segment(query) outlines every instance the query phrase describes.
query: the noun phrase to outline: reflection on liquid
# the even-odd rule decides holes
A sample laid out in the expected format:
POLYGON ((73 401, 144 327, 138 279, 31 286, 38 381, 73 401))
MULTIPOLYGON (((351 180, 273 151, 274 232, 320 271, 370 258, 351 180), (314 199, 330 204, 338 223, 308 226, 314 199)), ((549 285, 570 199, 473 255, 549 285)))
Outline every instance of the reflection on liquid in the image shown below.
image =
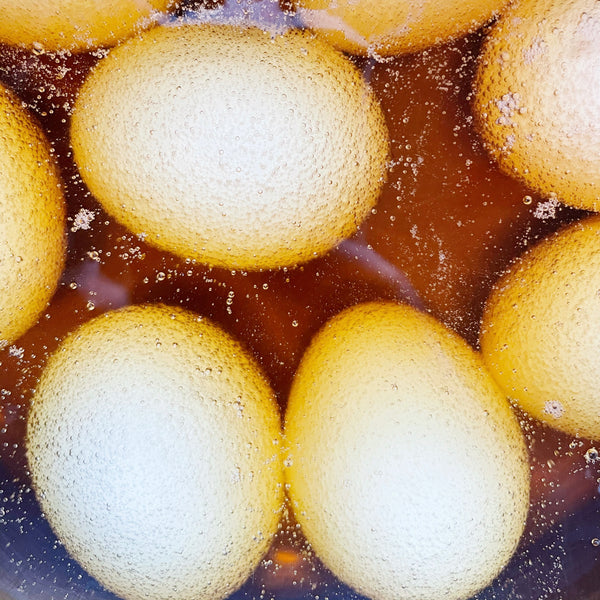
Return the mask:
MULTIPOLYGON (((545 199, 496 171, 470 127, 469 87, 481 34, 456 43, 380 63, 357 58, 383 104, 391 134, 393 152, 389 178, 378 206, 355 237, 323 257, 296 269, 251 273, 210 269, 155 250, 111 220, 83 187, 70 158, 67 129, 69 109, 81 79, 99 57, 91 55, 49 57, 3 48, 0 52, 0 79, 12 86, 33 109, 53 143, 63 174, 71 224, 83 208, 96 215, 89 229, 70 230, 68 264, 56 296, 39 323, 0 356, 0 598, 20 600, 61 598, 112 599, 67 556, 41 515, 28 479, 22 444, 27 407, 47 355, 70 330, 99 313, 132 302, 166 302, 185 307, 212 318, 249 347, 265 369, 283 410, 293 373, 311 337, 327 319, 353 303, 380 298, 403 300, 427 309, 475 345, 483 302, 501 270, 531 242, 583 214, 570 208, 543 211, 545 199)), ((532 493, 529 521, 518 552, 497 580, 476 597, 482 600, 591 600, 600 594, 600 548, 592 542, 600 536, 600 462, 585 457, 593 442, 574 439, 522 418, 531 453, 532 493)), ((309 551, 291 517, 284 522, 269 554, 246 585, 231 597, 237 600, 276 599, 357 598, 353 592, 335 580, 309 551)), ((249 2, 230 3, 233 11, 260 20, 290 21, 269 2, 249 2)))

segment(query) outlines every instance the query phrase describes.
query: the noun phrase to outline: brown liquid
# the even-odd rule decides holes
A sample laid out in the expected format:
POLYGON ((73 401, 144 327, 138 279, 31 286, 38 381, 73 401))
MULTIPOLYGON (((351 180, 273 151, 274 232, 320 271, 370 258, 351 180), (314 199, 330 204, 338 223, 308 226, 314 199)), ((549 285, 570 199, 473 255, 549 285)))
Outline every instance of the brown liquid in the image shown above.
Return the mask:
MULTIPOLYGON (((425 309, 476 345, 482 307, 491 287, 507 264, 538 238, 583 214, 577 210, 551 206, 524 186, 500 173, 486 154, 471 124, 469 104, 470 84, 482 33, 452 44, 384 62, 356 59, 382 102, 391 134, 393 166, 376 210, 353 238, 321 258, 294 269, 260 273, 230 272, 192 264, 144 244, 105 214, 85 189, 71 160, 68 144, 69 111, 78 88, 97 57, 91 54, 59 57, 0 47, 0 78, 20 95, 39 119, 52 142, 62 168, 69 211, 69 251, 67 267, 53 301, 37 325, 0 355, 0 460, 12 472, 24 477, 23 439, 27 406, 46 357, 71 329, 102 312, 130 303, 159 302, 181 305, 213 319, 250 347, 264 368, 284 409, 292 376, 311 337, 325 321, 345 307, 364 300, 383 298, 407 301, 425 309), (88 229, 77 227, 81 208, 94 212, 88 229)), ((532 467, 532 508, 521 551, 496 598, 515 598, 526 589, 525 598, 560 598, 560 587, 569 599, 591 590, 599 591, 600 552, 590 541, 600 535, 600 506, 594 505, 595 523, 590 523, 578 549, 585 558, 571 558, 567 542, 570 517, 596 501, 600 468, 583 458, 592 442, 578 441, 523 419, 530 444, 532 467), (541 568, 542 574, 528 579, 529 559, 550 565, 541 568), (569 580, 573 563, 587 561, 592 567, 569 580)), ((306 551, 301 537, 292 522, 286 523, 265 564, 259 568, 246 593, 250 598, 259 589, 278 598, 325 597, 332 579, 306 551)), ((282 18, 265 11, 266 18, 282 18)))

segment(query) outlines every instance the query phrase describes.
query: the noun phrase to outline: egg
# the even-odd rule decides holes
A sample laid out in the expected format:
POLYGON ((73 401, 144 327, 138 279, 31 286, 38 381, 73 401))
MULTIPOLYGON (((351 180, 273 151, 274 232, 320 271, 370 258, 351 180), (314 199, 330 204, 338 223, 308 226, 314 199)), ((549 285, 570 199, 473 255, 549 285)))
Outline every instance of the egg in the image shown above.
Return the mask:
POLYGON ((314 30, 337 48, 350 53, 375 56, 388 56, 422 50, 430 46, 448 41, 474 31, 490 20, 507 4, 506 0, 326 0, 297 0, 296 5, 298 15, 306 25, 314 30))
POLYGON ((255 28, 229 25, 189 24, 169 27, 157 27, 113 50, 88 77, 76 101, 71 127, 73 154, 84 181, 109 214, 149 243, 167 251, 214 266, 235 269, 266 269, 297 265, 327 252, 343 239, 353 234, 375 205, 385 177, 389 147, 387 129, 380 105, 359 71, 345 56, 305 32, 293 31, 277 35, 255 28))
POLYGON ((50 525, 71 556, 102 585, 125 600, 177 600, 226 598, 247 579, 266 551, 277 527, 283 503, 279 417, 271 388, 249 352, 215 324, 186 310, 162 305, 140 305, 105 313, 72 332, 49 359, 34 394, 27 425, 26 450, 35 492, 50 525))
POLYGON ((66 246, 66 212, 59 173, 51 148, 39 125, 23 107, 19 99, 5 87, 0 84, 0 214, 0 284, 4 291, 0 298, 0 347, 4 347, 18 338, 34 325, 52 297, 64 267, 66 246))
POLYGON ((526 411, 537 419, 570 435, 600 439, 600 393, 598 386, 600 369, 600 217, 593 216, 572 224, 547 237, 515 261, 496 284, 487 301, 482 320, 480 340, 483 357, 490 371, 507 394, 526 411))
POLYGON ((429 600, 433 598, 466 599, 491 582, 514 553, 525 525, 529 502, 529 476, 528 455, 521 430, 509 404, 485 368, 479 355, 459 337, 428 315, 407 306, 385 302, 369 302, 350 307, 326 323, 308 347, 294 379, 285 419, 285 473, 294 514, 314 552, 334 574, 361 594, 373 600, 429 600))
POLYGON ((473 105, 475 122, 488 150, 505 173, 521 180, 540 194, 576 207, 600 211, 600 75, 599 64, 600 6, 593 0, 519 0, 511 6, 492 29, 479 56, 473 105))
POLYGON ((0 42, 33 50, 37 52, 53 51, 81 51, 113 45, 143 29, 155 24, 164 16, 164 12, 175 5, 175 0, 146 0, 142 2, 134 0, 20 0, 0 0, 0 42))

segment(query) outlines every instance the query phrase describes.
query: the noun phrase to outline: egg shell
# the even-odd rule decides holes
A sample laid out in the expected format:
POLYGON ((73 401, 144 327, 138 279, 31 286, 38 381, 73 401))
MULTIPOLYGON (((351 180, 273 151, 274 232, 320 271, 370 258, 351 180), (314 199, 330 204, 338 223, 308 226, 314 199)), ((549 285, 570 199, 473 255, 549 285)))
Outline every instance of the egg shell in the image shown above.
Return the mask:
POLYGON ((575 436, 600 439, 600 392, 598 388, 600 371, 600 217, 592 216, 570 225, 549 236, 516 260, 496 284, 487 302, 482 321, 480 340, 483 357, 490 371, 507 394, 532 416, 553 427, 575 436))
POLYGON ((351 306, 327 323, 311 342, 293 382, 285 420, 286 474, 293 511, 314 551, 336 575, 360 593, 374 600, 429 600, 433 598, 465 599, 490 583, 508 561, 517 547, 528 514, 529 472, 527 451, 518 421, 478 355, 462 339, 429 316, 407 306, 376 302, 351 306))
POLYGON ((38 52, 73 51, 83 51, 101 47, 111 46, 143 29, 152 26, 165 17, 164 12, 176 4, 173 0, 81 0, 0 0, 0 42, 33 50, 38 52))
POLYGON ((508 0, 297 0, 296 5, 298 14, 304 23, 340 50, 359 55, 386 56, 419 51, 475 31, 503 9, 508 0))
POLYGON ((476 125, 490 153, 505 173, 521 180, 537 192, 576 207, 600 211, 600 73, 598 66, 600 59, 600 6, 593 0, 518 0, 503 14, 489 34, 478 60, 478 69, 474 84, 473 111, 476 125))
POLYGON ((26 448, 34 489, 51 527, 70 554, 100 583, 125 600, 224 599, 246 580, 266 551, 277 527, 283 502, 279 417, 270 387, 249 352, 216 325, 182 309, 158 305, 133 306, 101 315, 73 331, 50 358, 36 389, 28 419, 26 448))
POLYGON ((301 30, 277 35, 251 27, 189 24, 155 28, 113 50, 88 77, 76 102, 71 128, 74 156, 85 184, 111 215, 153 245, 184 257, 224 268, 262 269, 296 265, 322 254, 356 231, 376 203, 385 176, 389 149, 386 124, 380 106, 359 71, 346 57, 301 30))
POLYGON ((3 290, 0 300, 0 348, 13 342, 34 325, 52 297, 64 267, 66 246, 66 211, 59 172, 50 145, 39 125, 12 92, 0 84, 0 284, 3 290))

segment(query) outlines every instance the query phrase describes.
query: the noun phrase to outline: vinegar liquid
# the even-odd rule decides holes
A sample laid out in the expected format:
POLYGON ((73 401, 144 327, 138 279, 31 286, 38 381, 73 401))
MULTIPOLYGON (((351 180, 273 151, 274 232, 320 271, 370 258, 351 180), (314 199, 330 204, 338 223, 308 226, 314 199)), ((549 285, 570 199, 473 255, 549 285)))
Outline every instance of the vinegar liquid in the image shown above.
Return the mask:
MULTIPOLYGON (((0 47, 0 80, 15 91, 42 124, 60 164, 68 206, 68 262, 54 298, 36 326, 0 353, 0 598, 8 600, 112 598, 66 554, 41 515, 29 484, 23 441, 28 405, 47 356, 70 331, 99 313, 133 303, 158 302, 182 306, 209 317, 248 346, 264 368, 283 411, 294 372, 312 336, 331 317, 344 308, 365 300, 390 299, 409 303, 434 315, 476 347, 483 305, 491 287, 508 264, 535 241, 584 214, 541 196, 500 172, 487 154, 474 130, 470 108, 471 84, 478 52, 485 32, 485 28, 469 37, 411 55, 382 60, 354 58, 382 104, 391 138, 391 159, 387 180, 378 204, 356 234, 324 256, 294 268, 260 272, 229 271, 212 268, 152 248, 106 214, 84 186, 73 163, 69 145, 69 117, 78 88, 103 51, 74 55, 0 47)), ((600 593, 600 463, 593 442, 558 433, 520 414, 531 456, 532 480, 530 516, 517 553, 495 582, 476 596, 484 600, 595 599, 600 593)), ((231 597, 238 599, 342 599, 359 597, 326 570, 310 550, 289 514, 265 559, 247 584, 231 597)), ((272 22, 295 25, 294 18, 270 1, 242 1, 201 10, 205 18, 236 15, 271 26, 272 22)))

